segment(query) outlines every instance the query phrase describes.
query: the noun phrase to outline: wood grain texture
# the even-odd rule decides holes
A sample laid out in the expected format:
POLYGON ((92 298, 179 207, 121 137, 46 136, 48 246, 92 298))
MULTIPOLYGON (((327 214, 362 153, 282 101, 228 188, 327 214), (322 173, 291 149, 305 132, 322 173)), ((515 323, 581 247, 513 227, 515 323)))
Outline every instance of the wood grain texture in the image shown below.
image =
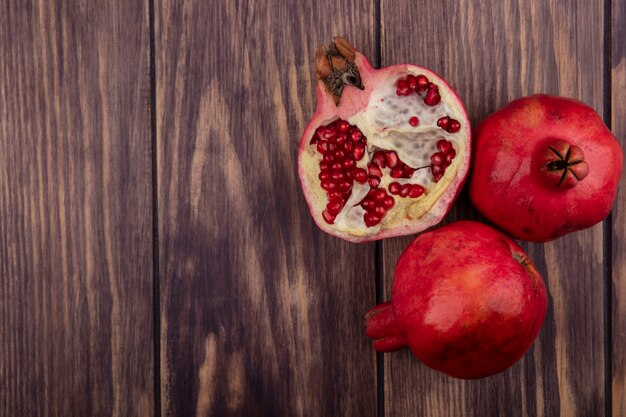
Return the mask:
POLYGON ((301 133, 314 110, 313 56, 317 46, 343 33, 372 56, 376 48, 374 2, 349 5, 345 2, 325 1, 311 3, 260 1, 220 2, 170 0, 156 3, 158 179, 161 297, 162 395, 164 416, 374 416, 376 411, 376 357, 363 334, 363 315, 375 301, 375 245, 354 245, 322 233, 312 221, 297 179, 296 153, 301 133))
POLYGON ((0 8, 0 416, 148 416, 153 412, 152 299, 152 247, 150 179, 149 46, 147 3, 138 0, 101 2, 49 0, 45 1, 8 0, 0 8))
MULTIPOLYGON (((612 263, 612 284, 611 288, 612 326, 612 378, 612 416, 626 416, 626 187, 623 173, 622 181, 612 215, 612 255, 610 259, 612 263)), ((626 148, 626 28, 623 24, 626 20, 626 1, 622 0, 612 0, 611 73, 611 129, 625 150, 626 148)))
MULTIPOLYGON (((540 92, 576 97, 603 112, 603 60, 604 40, 602 3, 570 0, 482 2, 464 1, 425 1, 420 3, 419 13, 411 3, 381 0, 382 37, 381 56, 383 65, 408 61, 429 67, 447 79, 464 100, 473 124, 514 98, 540 92), (411 27, 417 36, 407 36, 411 27)), ((603 245, 602 224, 545 245, 528 244, 524 246, 546 279, 550 294, 546 321, 538 339, 524 359, 502 374, 479 381, 459 381, 443 376, 421 364, 406 351, 385 356, 385 416, 394 416, 598 416, 604 414, 603 297, 603 245)), ((384 247, 386 297, 390 296, 394 264, 410 238, 385 240, 384 247)), ((464 195, 447 220, 478 217, 464 195)))

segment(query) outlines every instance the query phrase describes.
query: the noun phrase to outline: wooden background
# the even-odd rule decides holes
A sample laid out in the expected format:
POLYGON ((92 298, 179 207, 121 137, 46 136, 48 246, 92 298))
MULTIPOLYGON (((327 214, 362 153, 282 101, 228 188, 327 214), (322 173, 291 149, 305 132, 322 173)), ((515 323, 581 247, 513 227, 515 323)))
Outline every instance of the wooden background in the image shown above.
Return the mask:
MULTIPOLYGON (((626 416, 626 193, 623 186, 612 215, 602 224, 545 245, 524 244, 546 280, 550 292, 548 315, 539 337, 524 359, 502 374, 479 381, 459 381, 429 370, 406 351, 377 356, 364 336, 362 315, 374 304, 389 297, 394 263, 411 236, 362 245, 351 244, 320 232, 310 218, 296 175, 297 142, 315 108, 312 60, 315 48, 338 34, 346 36, 378 66, 406 62, 427 66, 445 77, 464 99, 473 124, 513 98, 539 91, 575 97, 595 108, 624 145, 626 132, 626 0, 438 0, 292 1, 118 0, 3 0, 0 4, 0 416, 477 416, 626 416)), ((464 195, 447 219, 479 218, 464 195)))

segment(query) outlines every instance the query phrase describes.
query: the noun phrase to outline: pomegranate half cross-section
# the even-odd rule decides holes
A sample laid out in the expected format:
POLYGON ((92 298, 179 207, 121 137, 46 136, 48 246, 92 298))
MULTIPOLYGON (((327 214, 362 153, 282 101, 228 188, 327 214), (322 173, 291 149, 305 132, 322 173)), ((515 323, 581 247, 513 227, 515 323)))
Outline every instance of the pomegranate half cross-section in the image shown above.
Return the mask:
POLYGON ((331 45, 320 47, 316 54, 317 96, 317 111, 306 128, 300 143, 298 161, 301 184, 313 218, 320 228, 331 234, 353 242, 360 242, 419 232, 439 223, 450 209, 464 182, 469 169, 471 128, 463 104, 457 95, 443 79, 428 69, 408 64, 396 65, 377 70, 343 38, 335 38, 331 45))

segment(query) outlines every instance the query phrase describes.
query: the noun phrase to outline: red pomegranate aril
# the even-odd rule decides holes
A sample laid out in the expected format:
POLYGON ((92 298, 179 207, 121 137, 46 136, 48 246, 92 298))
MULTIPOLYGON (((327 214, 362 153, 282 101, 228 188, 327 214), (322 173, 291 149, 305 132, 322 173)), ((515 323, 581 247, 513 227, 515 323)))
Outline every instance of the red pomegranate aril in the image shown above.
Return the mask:
POLYGON ((324 181, 328 180, 331 176, 331 174, 327 171, 321 171, 318 177, 320 181, 324 181))
POLYGON ((395 204, 395 200, 393 197, 389 196, 387 196, 382 203, 384 207, 388 210, 392 208, 395 204))
POLYGON ((383 189, 379 189, 377 190, 372 190, 374 191, 373 196, 374 200, 378 201, 382 201, 383 200, 387 197, 387 193, 383 189))
POLYGON ((447 153, 451 148, 452 150, 452 145, 449 141, 442 139, 437 142, 437 148, 440 152, 445 153, 447 153))
MULTIPOLYGON (((331 201, 344 201, 344 198, 343 194, 337 191, 331 191, 327 193, 328 195, 328 199, 331 201)), ((347 199, 347 198, 345 199, 346 201, 347 199)))
POLYGON ((446 158, 446 157, 447 156, 440 152, 437 152, 432 155, 431 156, 431 163, 434 165, 442 165, 446 158))
POLYGON ((443 175, 443 174, 445 171, 445 169, 440 165, 432 165, 431 168, 431 170, 434 176, 443 175))
POLYGON ((331 154, 324 155, 323 160, 323 161, 328 162, 330 163, 334 161, 334 156, 332 154, 331 154))
POLYGON ((316 149, 317 147, 317 151, 323 155, 327 155, 326 154, 328 151, 328 142, 324 140, 320 140, 317 144, 316 149))
POLYGON ((370 176, 382 177, 382 172, 378 165, 375 163, 372 163, 368 164, 368 172, 370 176))
POLYGON ((364 216, 364 220, 366 224, 368 227, 372 227, 379 224, 380 223, 382 219, 379 215, 372 213, 366 213, 364 216))
POLYGON ((372 158, 372 161, 381 168, 386 168, 385 155, 382 151, 377 151, 372 158))
POLYGON ((403 79, 399 79, 396 85, 396 94, 399 96, 405 96, 410 94, 411 90, 408 85, 407 81, 403 79))
POLYGON ((461 125, 459 124, 461 123, 456 120, 451 120, 447 131, 450 133, 457 133, 459 130, 460 132, 461 125))
POLYGON ((454 159, 456 155, 456 151, 453 149, 451 149, 446 152, 446 161, 450 162, 454 159))
POLYGON ((352 186, 353 185, 349 182, 346 181, 338 183, 337 188, 338 186, 339 191, 344 192, 351 190, 352 186))
POLYGON ((430 83, 429 86, 428 90, 424 98, 424 103, 429 106, 434 106, 438 104, 440 102, 441 98, 440 93, 439 95, 438 87, 432 83, 430 83))
POLYGON ((419 122, 419 118, 415 116, 414 116, 409 119, 409 124, 414 127, 418 126, 419 122))
POLYGON ((368 177, 368 176, 367 172, 363 169, 361 168, 357 168, 356 172, 354 175, 354 180, 361 184, 363 184, 367 181, 368 177))
POLYGON ((403 177, 406 178, 410 178, 413 174, 415 171, 416 170, 412 168, 407 165, 404 165, 403 170, 403 177))
POLYGON ((411 190, 411 184, 404 184, 401 188, 400 192, 399 193, 400 197, 407 197, 411 190))
POLYGON ((338 135, 336 139, 336 143, 339 145, 341 145, 346 142, 346 139, 347 137, 345 133, 342 133, 338 135))
POLYGON ((397 182, 392 182, 391 184, 390 182, 388 189, 390 193, 396 195, 400 192, 401 188, 401 185, 397 182))
POLYGON ((343 206, 342 202, 338 201, 332 201, 327 204, 326 208, 329 213, 335 216, 340 212, 343 206))
POLYGON ((335 220, 336 216, 331 214, 328 210, 325 210, 322 212, 322 216, 325 221, 330 224, 333 224, 334 220, 335 220))
POLYGON ((335 190, 336 186, 337 185, 333 182, 329 180, 325 180, 327 181, 321 181, 321 188, 322 188, 327 191, 331 191, 335 190))
POLYGON ((323 161, 319 163, 320 169, 320 171, 325 171, 329 170, 329 166, 328 162, 323 161))
POLYGON ((367 211, 373 210, 376 205, 374 201, 371 198, 367 197, 363 199, 361 203, 361 206, 367 211))
POLYGON ((353 154, 356 161, 358 161, 362 159, 365 153, 365 144, 361 143, 357 143, 355 146, 355 148, 353 154))
POLYGON ((343 143, 343 150, 348 153, 351 153, 354 148, 354 143, 350 141, 347 141, 343 143))
POLYGON ((344 173, 340 171, 335 171, 337 172, 331 172, 333 173, 329 176, 333 179, 332 180, 336 182, 344 179, 344 173))
POLYGON ((418 75, 417 78, 417 90, 418 94, 424 93, 423 92, 427 89, 429 85, 429 81, 427 77, 423 75, 418 75))
POLYGON ((387 210, 386 210, 384 206, 380 205, 374 208, 373 212, 380 216, 380 217, 384 217, 384 214, 385 216, 387 210))
POLYGON ((393 178, 403 178, 404 174, 404 171, 402 167, 398 167, 391 170, 390 175, 393 178))
POLYGON ((424 192, 425 191, 423 187, 417 184, 413 184, 408 194, 409 197, 414 198, 420 197, 424 192))
POLYGON ((352 159, 345 159, 342 163, 342 164, 345 169, 349 169, 354 167, 356 164, 356 162, 352 159))
POLYGON ((361 132, 358 129, 354 128, 350 131, 350 133, 349 134, 352 141, 355 142, 359 141, 362 137, 363 137, 361 132))
POLYGON ((399 159, 398 154, 394 151, 389 151, 384 154, 385 158, 385 162, 387 166, 388 167, 392 169, 396 167, 398 163, 399 159))
POLYGON ((338 171, 342 169, 342 163, 340 162, 335 162, 331 165, 331 169, 335 171, 338 171))
POLYGON ((334 152, 337 148, 337 147, 336 143, 331 143, 329 142, 327 146, 328 152, 334 152))
POLYGON ((380 177, 372 176, 370 177, 369 178, 368 182, 371 188, 376 188, 380 185, 381 179, 380 177))
POLYGON ((349 130, 350 126, 350 125, 347 121, 343 120, 339 120, 337 123, 337 129, 341 132, 346 132, 349 130))
POLYGON ((437 120, 437 126, 443 129, 443 130, 447 130, 450 122, 450 117, 446 116, 442 117, 437 120))
POLYGON ((336 150, 334 154, 335 160, 342 160, 345 156, 344 152, 340 149, 338 150, 336 150))

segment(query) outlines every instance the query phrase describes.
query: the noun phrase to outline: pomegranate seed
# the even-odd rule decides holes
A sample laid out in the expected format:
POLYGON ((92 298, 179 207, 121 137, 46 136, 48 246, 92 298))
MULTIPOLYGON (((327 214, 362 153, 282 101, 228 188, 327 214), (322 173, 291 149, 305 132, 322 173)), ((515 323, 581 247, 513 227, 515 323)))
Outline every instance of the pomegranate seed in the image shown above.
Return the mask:
POLYGON ((335 216, 340 212, 343 206, 342 202, 338 201, 332 201, 327 204, 326 209, 329 213, 335 216))
POLYGON ((355 146, 354 152, 353 152, 355 160, 358 161, 362 159, 365 153, 365 144, 361 143, 357 143, 355 146))
POLYGON ((335 171, 338 171, 342 169, 342 163, 340 162, 335 162, 331 165, 331 169, 335 171))
POLYGON ((382 219, 381 217, 375 214, 371 213, 366 213, 364 216, 364 220, 366 224, 368 227, 372 227, 380 223, 382 219))
POLYGON ((324 210, 322 213, 323 219, 328 223, 332 225, 335 219, 335 216, 331 214, 328 210, 324 210))
POLYGON ((390 168, 392 169, 396 167, 398 163, 399 159, 397 153, 394 151, 389 151, 384 154, 385 158, 386 165, 390 168))
POLYGON ((327 171, 322 171, 318 176, 319 180, 321 181, 325 181, 329 179, 330 177, 330 173, 327 171))
POLYGON ((344 152, 340 149, 337 149, 334 154, 335 160, 342 160, 345 156, 344 152))
POLYGON ((329 152, 333 152, 337 149, 337 145, 335 143, 331 143, 329 142, 327 147, 329 152))
POLYGON ((375 201, 380 201, 384 200, 387 196, 387 193, 382 189, 376 189, 378 190, 373 190, 374 192, 373 196, 375 201))
POLYGON ((452 150, 452 144, 448 141, 444 139, 442 139, 437 142, 437 148, 440 152, 445 153, 447 153, 451 148, 452 150))
POLYGON ((377 164, 372 162, 373 163, 368 164, 368 172, 370 176, 373 176, 382 177, 382 172, 378 165, 377 164))
POLYGON ((431 168, 431 170, 434 176, 441 175, 445 172, 445 169, 440 165, 432 165, 431 168))
POLYGON ((347 137, 345 133, 342 133, 337 136, 336 142, 339 146, 340 145, 346 142, 346 139, 347 137))
POLYGON ((418 126, 419 122, 419 121, 418 117, 414 116, 409 119, 409 124, 414 127, 418 126))
POLYGON ((325 162, 329 162, 329 163, 334 161, 334 156, 330 154, 326 154, 328 155, 324 155, 323 159, 325 162))
POLYGON ((447 153, 446 151, 446 161, 447 161, 451 162, 454 158, 456 155, 456 153, 454 149, 450 149, 447 153))
POLYGON ((419 75, 415 78, 417 78, 417 90, 418 94, 424 93, 423 92, 427 89, 429 85, 429 81, 427 77, 423 75, 419 75))
POLYGON ((320 184, 323 189, 327 191, 332 191, 336 188, 336 184, 333 182, 329 180, 325 180, 327 181, 322 181, 321 184, 320 184))
POLYGON ((402 197, 407 197, 411 190, 411 184, 404 184, 401 189, 399 193, 399 196, 402 197))
POLYGON ((322 140, 317 143, 317 151, 323 155, 327 155, 326 154, 328 151, 328 142, 323 140, 322 140))
POLYGON ((346 132, 349 130, 350 126, 350 125, 347 121, 343 120, 339 120, 337 123, 337 127, 338 131, 342 132, 346 132))
POLYGON ((450 122, 449 127, 447 131, 450 133, 455 133, 459 131, 461 127, 460 122, 459 122, 456 120, 452 119, 450 122))
POLYGON ((437 126, 445 130, 447 130, 450 121, 450 117, 446 116, 442 117, 437 120, 437 126))
POLYGON ((328 192, 328 196, 329 200, 334 201, 344 201, 343 194, 337 191, 330 191, 332 192, 328 192))
POLYGON ((350 152, 354 149, 354 145, 353 142, 349 141, 347 141, 343 143, 343 150, 348 153, 352 153, 350 152))
POLYGON ((363 169, 358 167, 354 175, 354 180, 361 184, 363 184, 367 181, 368 177, 367 172, 363 169))
POLYGON ((361 205, 361 206, 367 211, 373 210, 376 205, 374 201, 370 198, 367 197, 362 200, 361 205))
POLYGON ((383 206, 388 210, 392 208, 395 204, 395 199, 392 197, 391 196, 387 196, 384 200, 383 202, 383 206))
POLYGON ((384 206, 376 206, 373 211, 378 215, 381 217, 382 217, 386 214, 386 210, 384 206))
POLYGON ((411 91, 406 80, 402 79, 399 79, 396 86, 397 87, 396 94, 399 96, 405 96, 409 95, 411 91))
POLYGON ((381 179, 380 177, 372 176, 370 177, 369 178, 368 182, 371 188, 376 188, 380 185, 381 179))
POLYGON ((333 129, 327 129, 323 132, 324 133, 320 132, 320 136, 324 139, 331 141, 332 141, 335 139, 336 139, 337 132, 333 129))
POLYGON ((345 159, 342 163, 342 164, 345 169, 349 169, 355 166, 356 164, 356 162, 352 159, 345 159))
POLYGON ((353 142, 357 142, 358 141, 362 138, 362 134, 358 129, 354 128, 350 131, 350 137, 353 142))
POLYGON ((412 198, 416 198, 420 196, 424 193, 424 188, 421 186, 417 184, 413 184, 409 192, 408 196, 412 198))
POLYGON ((424 99, 424 103, 429 106, 434 106, 438 104, 440 102, 441 98, 439 94, 438 90, 433 89, 429 88, 424 99))
POLYGON ((320 170, 323 171, 327 171, 329 169, 329 165, 328 162, 323 161, 321 162, 320 163, 320 170))
POLYGON ((434 176, 434 181, 437 182, 442 178, 443 174, 439 174, 434 176))
POLYGON ((336 182, 344 179, 344 173, 340 171, 336 172, 334 172, 329 176, 333 179, 332 180, 336 182))
POLYGON ((403 174, 404 176, 404 171, 401 166, 398 168, 393 168, 389 174, 390 176, 391 174, 391 178, 402 178, 403 174))
POLYGON ((403 171, 403 177, 406 178, 410 178, 413 174, 415 171, 416 170, 412 168, 406 165, 405 164, 403 171))
POLYGON ((397 167, 399 168, 392 169, 390 173, 390 176, 393 178, 402 178, 404 174, 404 171, 402 167, 397 167))
POLYGON ((437 152, 430 156, 431 162, 432 164, 438 166, 438 165, 442 165, 446 158, 446 157, 443 153, 439 152, 437 152))
POLYGON ((379 151, 375 153, 372 159, 373 162, 381 168, 385 168, 386 167, 385 158, 385 154, 381 151, 379 151))
POLYGON ((342 182, 339 182, 337 186, 340 192, 346 192, 352 189, 352 185, 350 182, 346 181, 342 182))
POLYGON ((418 86, 417 79, 416 75, 410 74, 407 77, 407 81, 408 87, 412 90, 416 90, 418 86))
POLYGON ((401 186, 398 182, 393 182, 389 185, 388 189, 390 193, 396 195, 400 192, 401 186))

